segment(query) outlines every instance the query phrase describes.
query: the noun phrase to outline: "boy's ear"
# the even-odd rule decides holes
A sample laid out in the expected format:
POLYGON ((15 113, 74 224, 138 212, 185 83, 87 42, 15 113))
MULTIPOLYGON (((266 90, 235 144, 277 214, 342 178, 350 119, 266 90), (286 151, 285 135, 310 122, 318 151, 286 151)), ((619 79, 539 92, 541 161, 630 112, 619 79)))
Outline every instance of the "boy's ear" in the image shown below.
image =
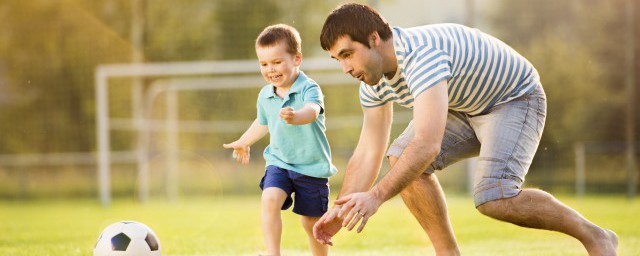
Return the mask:
POLYGON ((301 54, 303 53, 296 53, 294 56, 294 63, 299 66, 300 65, 301 65, 303 55, 301 54))

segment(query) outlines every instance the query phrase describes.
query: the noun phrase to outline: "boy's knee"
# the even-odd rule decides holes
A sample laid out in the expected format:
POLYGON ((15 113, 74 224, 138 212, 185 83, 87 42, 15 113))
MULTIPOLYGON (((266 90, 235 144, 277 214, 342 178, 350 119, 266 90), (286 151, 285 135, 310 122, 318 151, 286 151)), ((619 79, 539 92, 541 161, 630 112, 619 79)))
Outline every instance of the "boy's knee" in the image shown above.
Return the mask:
POLYGON ((316 217, 302 216, 301 221, 302 224, 305 229, 310 230, 315 224, 319 219, 319 217, 316 217))
POLYGON ((262 198, 261 199, 263 204, 279 203, 280 201, 284 201, 287 195, 284 191, 277 191, 280 189, 275 189, 269 188, 269 190, 265 190, 262 194, 262 198))

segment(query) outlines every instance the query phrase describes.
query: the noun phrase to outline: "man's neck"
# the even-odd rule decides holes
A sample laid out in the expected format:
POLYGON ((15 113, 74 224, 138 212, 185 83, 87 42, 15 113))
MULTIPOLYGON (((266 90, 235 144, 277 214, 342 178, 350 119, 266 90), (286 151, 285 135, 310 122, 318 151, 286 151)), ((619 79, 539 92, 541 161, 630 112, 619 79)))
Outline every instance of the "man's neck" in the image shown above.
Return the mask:
POLYGON ((382 46, 383 68, 383 73, 386 79, 392 79, 395 75, 398 68, 397 57, 396 58, 393 42, 393 36, 387 40, 382 42, 382 46))

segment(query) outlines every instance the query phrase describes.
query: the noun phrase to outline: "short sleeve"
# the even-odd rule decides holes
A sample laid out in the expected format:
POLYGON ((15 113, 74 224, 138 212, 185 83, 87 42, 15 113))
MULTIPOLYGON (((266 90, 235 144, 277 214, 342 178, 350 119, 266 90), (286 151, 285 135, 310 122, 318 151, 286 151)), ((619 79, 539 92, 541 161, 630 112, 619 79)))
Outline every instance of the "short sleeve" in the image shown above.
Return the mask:
POLYGON ((319 105, 321 108, 320 114, 324 112, 324 96, 318 84, 309 84, 311 85, 307 87, 303 93, 303 100, 304 104, 310 103, 314 103, 319 105))
POLYGON ((407 56, 407 59, 405 73, 409 90, 413 98, 417 98, 421 93, 442 81, 450 79, 452 77, 451 68, 451 61, 449 55, 445 52, 438 49, 428 47, 424 47, 415 50, 407 56))
POLYGON ((264 125, 268 125, 268 122, 265 111, 261 103, 261 100, 259 99, 263 98, 259 96, 256 106, 257 110, 257 119, 259 124, 264 125))
POLYGON ((367 108, 371 108, 380 106, 385 104, 387 101, 380 99, 377 92, 374 88, 375 87, 379 87, 378 85, 374 86, 367 85, 366 83, 362 82, 361 82, 359 90, 359 95, 361 106, 367 108))

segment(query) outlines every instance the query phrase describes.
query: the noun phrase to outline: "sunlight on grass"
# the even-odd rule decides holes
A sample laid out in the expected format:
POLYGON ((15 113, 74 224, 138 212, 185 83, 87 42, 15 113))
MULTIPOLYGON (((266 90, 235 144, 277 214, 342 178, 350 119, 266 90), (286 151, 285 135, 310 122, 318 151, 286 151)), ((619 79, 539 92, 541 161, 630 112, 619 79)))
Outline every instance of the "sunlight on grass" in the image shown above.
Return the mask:
MULTIPOLYGON (((256 255, 264 250, 260 228, 260 213, 259 196, 228 196, 212 198, 184 198, 174 204, 155 200, 143 206, 131 201, 116 201, 109 209, 102 209, 96 201, 0 202, 0 217, 4 220, 0 226, 0 255, 91 255, 93 246, 102 229, 111 223, 122 220, 137 220, 150 226, 159 236, 163 249, 163 255, 256 255)), ((472 198, 465 196, 448 196, 449 210, 459 244, 464 255, 582 255, 586 253, 579 242, 572 238, 555 232, 527 229, 496 221, 481 215, 473 207, 472 198)), ((416 221, 398 197, 385 204, 369 223, 361 235, 343 230, 334 239, 335 245, 331 250, 331 255, 433 255, 433 248, 416 221)), ((593 197, 577 200, 570 198, 561 198, 562 201, 579 211, 587 218, 602 226, 616 231, 620 237, 620 255, 640 255, 640 223, 634 220, 640 209, 640 204, 617 197, 593 197)), ((301 227, 299 216, 288 211, 283 213, 283 254, 288 255, 308 255, 306 234, 301 227)))

